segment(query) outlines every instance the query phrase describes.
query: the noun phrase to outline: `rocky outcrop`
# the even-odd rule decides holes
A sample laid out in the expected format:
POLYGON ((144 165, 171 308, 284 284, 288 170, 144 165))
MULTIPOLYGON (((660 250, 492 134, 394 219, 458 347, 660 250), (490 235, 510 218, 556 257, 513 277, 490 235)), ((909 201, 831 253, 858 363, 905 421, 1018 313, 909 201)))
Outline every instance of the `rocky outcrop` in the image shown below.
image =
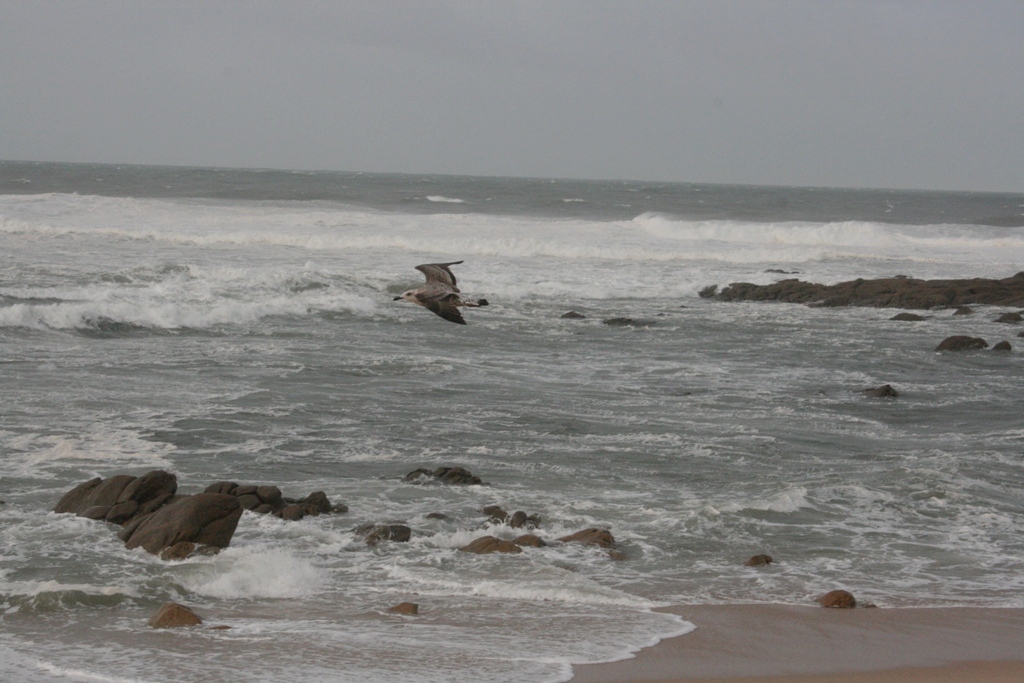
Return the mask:
POLYGON ((750 283, 733 283, 722 289, 713 284, 698 293, 703 298, 712 298, 723 301, 768 301, 809 304, 821 306, 863 306, 917 310, 973 304, 1008 306, 1024 306, 1024 271, 1008 278, 990 279, 920 280, 903 276, 869 280, 861 279, 829 285, 806 282, 796 279, 786 279, 767 285, 758 285, 750 283))
POLYGON ((266 485, 241 485, 226 480, 210 485, 204 492, 231 495, 237 498, 244 509, 260 514, 271 514, 288 521, 298 521, 307 516, 315 516, 328 513, 344 513, 348 511, 347 505, 339 504, 332 504, 323 491, 316 491, 301 499, 285 498, 278 486, 266 485))
POLYGON ((852 608, 856 607, 856 601, 854 597, 850 592, 843 590, 833 590, 817 598, 817 602, 823 607, 830 608, 852 608))
POLYGON ((1012 351, 1012 346, 1009 342, 1004 340, 996 344, 992 347, 992 351, 1001 352, 1008 352, 1012 351))
POLYGON ((955 335, 945 338, 935 349, 935 351, 954 351, 979 350, 987 348, 989 345, 984 339, 962 335, 955 335))
POLYGON ((483 536, 460 548, 459 551, 479 554, 502 553, 508 553, 513 554, 522 552, 522 548, 510 541, 500 539, 493 536, 483 536))
POLYGON ((203 623, 201 618, 197 615, 189 608, 177 603, 170 602, 165 604, 149 619, 149 627, 160 629, 181 627, 199 625, 203 623))
POLYGON ((462 467, 440 467, 432 471, 424 468, 420 468, 409 473, 402 479, 406 482, 420 484, 431 482, 453 485, 487 485, 481 479, 462 467))
POLYGON ((104 479, 98 477, 77 486, 63 496, 54 508, 56 513, 72 513, 79 516, 123 525, 135 518, 147 515, 171 500, 177 490, 176 476, 162 470, 155 470, 141 476, 118 475, 104 479))
POLYGON ((228 546, 242 514, 243 509, 236 497, 227 494, 201 493, 191 496, 182 497, 152 513, 136 520, 124 527, 120 536, 129 549, 140 547, 154 554, 159 554, 165 549, 184 542, 221 548, 228 546))

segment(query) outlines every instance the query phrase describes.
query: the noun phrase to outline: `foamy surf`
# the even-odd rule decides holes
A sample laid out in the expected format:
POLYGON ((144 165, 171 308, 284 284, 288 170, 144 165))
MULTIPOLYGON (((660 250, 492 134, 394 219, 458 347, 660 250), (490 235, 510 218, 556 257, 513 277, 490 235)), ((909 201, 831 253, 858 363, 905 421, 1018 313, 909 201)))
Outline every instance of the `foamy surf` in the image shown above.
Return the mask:
POLYGON ((691 626, 656 609, 669 603, 807 602, 838 584, 877 605, 1022 606, 1018 386, 1019 354, 937 354, 935 344, 952 333, 1013 340, 1016 326, 994 322, 1003 307, 978 307, 972 317, 937 309, 919 323, 891 322, 892 311, 708 301, 697 296, 705 285, 798 278, 826 282, 877 276, 948 277, 1013 275, 1023 260, 1020 231, 978 221, 1011 225, 1021 197, 940 195, 538 181, 230 171, 47 167, 46 177, 15 168, 41 194, 0 196, 0 381, 0 473, 5 485, 0 506, 0 677, 20 669, 47 683, 91 675, 133 681, 140 657, 154 664, 163 682, 214 678, 479 681, 566 681, 574 664, 619 658, 691 626), (278 485, 287 497, 321 490, 350 511, 291 522, 247 512, 221 555, 170 562, 124 547, 109 524, 50 512, 64 491, 93 477, 172 470, 186 494, 219 480, 278 485), (492 302, 459 330, 394 305, 393 297, 419 282, 414 264, 460 260, 459 286, 492 302), (511 540, 523 532, 482 514, 488 504, 538 515, 545 546, 509 556, 475 556, 459 549, 484 534, 511 540), (144 624, 168 600, 186 603, 217 629, 153 632, 144 624), (459 487, 405 483, 408 471, 465 466, 491 485, 459 487), (408 524, 411 540, 368 546, 355 528, 383 522, 408 524), (609 528, 617 554, 557 540, 584 528, 609 528), (101 196, 97 177, 131 185, 133 197, 101 196), (897 399, 874 399, 860 390, 889 383, 901 391, 897 399), (408 600, 421 607, 416 617, 391 614, 389 607, 408 600), (742 564, 757 552, 776 560, 761 569, 742 564), (291 196, 296 183, 317 201, 291 196), (231 178, 249 189, 234 198, 231 178))

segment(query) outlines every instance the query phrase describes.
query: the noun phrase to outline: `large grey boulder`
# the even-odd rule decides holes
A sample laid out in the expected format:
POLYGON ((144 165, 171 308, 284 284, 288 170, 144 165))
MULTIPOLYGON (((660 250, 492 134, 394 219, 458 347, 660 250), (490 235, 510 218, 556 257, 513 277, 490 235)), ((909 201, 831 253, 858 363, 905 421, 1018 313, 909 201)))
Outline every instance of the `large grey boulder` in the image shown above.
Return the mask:
POLYGON ((163 550, 178 543, 187 542, 223 548, 228 546, 242 514, 243 509, 237 497, 228 494, 210 493, 202 493, 191 496, 182 497, 168 504, 132 525, 125 528, 122 537, 129 549, 141 547, 153 554, 159 554, 163 550))

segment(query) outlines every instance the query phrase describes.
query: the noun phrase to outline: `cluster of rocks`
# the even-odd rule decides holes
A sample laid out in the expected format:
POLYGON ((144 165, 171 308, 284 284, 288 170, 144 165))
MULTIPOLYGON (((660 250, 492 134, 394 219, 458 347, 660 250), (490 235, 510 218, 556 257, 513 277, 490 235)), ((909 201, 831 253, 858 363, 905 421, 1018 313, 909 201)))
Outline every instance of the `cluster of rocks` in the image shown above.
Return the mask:
MULTIPOLYGON (((966 335, 955 335, 945 338, 935 349, 935 351, 961 351, 982 350, 989 347, 988 343, 985 339, 978 337, 973 337, 966 335)), ((1009 342, 1004 340, 992 346, 992 351, 999 352, 1007 352, 1012 351, 1012 346, 1009 342)))
POLYGON ((215 552, 228 546, 244 509, 277 514, 285 519, 299 519, 306 514, 346 511, 345 506, 332 506, 323 492, 316 492, 300 500, 285 499, 276 486, 240 486, 230 482, 218 482, 199 494, 185 495, 177 493, 177 476, 162 470, 155 470, 140 476, 118 475, 104 479, 98 477, 81 484, 66 493, 55 506, 54 511, 121 525, 119 537, 129 549, 140 547, 165 559, 182 559, 194 554, 215 552))
POLYGON ((240 485, 234 482, 222 481, 210 485, 204 492, 230 495, 237 498, 243 509, 262 514, 270 514, 289 521, 298 521, 307 516, 316 516, 327 513, 348 513, 348 507, 342 504, 333 505, 323 491, 316 491, 301 499, 285 498, 277 486, 240 485))
POLYGON ((904 276, 866 280, 861 278, 832 285, 807 282, 796 279, 787 279, 766 285, 747 283, 733 283, 721 289, 716 285, 708 286, 699 292, 700 297, 726 301, 773 301, 831 307, 844 306, 863 306, 888 308, 921 309, 964 306, 970 304, 1009 306, 1024 306, 1024 270, 1011 277, 1002 279, 979 278, 942 280, 921 280, 904 276))
MULTIPOLYGON (((550 544, 535 534, 525 534, 510 541, 490 535, 483 536, 460 548, 459 551, 479 554, 502 553, 516 554, 522 552, 524 547, 545 547, 550 544)), ((624 559, 625 555, 617 550, 617 545, 609 529, 589 528, 561 537, 556 540, 561 543, 573 543, 595 546, 604 550, 613 559, 624 559)))
POLYGON ((430 482, 453 485, 489 485, 462 467, 440 467, 433 470, 420 468, 408 473, 403 480, 410 483, 426 483, 430 482))

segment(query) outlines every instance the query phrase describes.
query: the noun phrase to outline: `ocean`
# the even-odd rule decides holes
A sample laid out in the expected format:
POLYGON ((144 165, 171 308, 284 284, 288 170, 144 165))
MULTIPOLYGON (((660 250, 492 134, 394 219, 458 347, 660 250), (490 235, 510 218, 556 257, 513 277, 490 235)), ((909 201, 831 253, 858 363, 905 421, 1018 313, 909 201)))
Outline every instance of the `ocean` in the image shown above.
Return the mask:
POLYGON ((1024 356, 1019 352, 935 353, 937 342, 955 333, 1014 343, 1024 326, 993 322, 1003 309, 980 305, 970 317, 936 309, 925 322, 892 322, 896 310, 718 302, 697 296, 706 285, 798 278, 825 283, 902 274, 918 278, 1007 277, 1024 269, 1024 194, 997 194, 0 162, 0 680, 135 683, 294 679, 375 683, 401 680, 516 683, 567 681, 575 663, 613 661, 695 625, 656 609, 670 604, 812 603, 816 595, 840 587, 877 606, 1024 606, 1024 356), (51 511, 62 494, 87 479, 159 469, 176 473, 181 493, 196 493, 218 480, 275 485, 294 498, 320 489, 350 511, 290 522, 246 512, 229 547, 216 556, 169 562, 123 546, 113 526, 51 511), (457 549, 485 533, 511 539, 522 531, 488 523, 480 509, 491 503, 542 517, 537 534, 549 541, 590 526, 612 531, 621 559, 592 547, 555 543, 515 555, 471 555, 457 549), (489 307, 464 309, 467 326, 455 325, 394 297, 423 280, 415 265, 463 260, 453 269, 466 296, 488 298, 489 307), (181 602, 223 629, 150 630, 146 620, 166 601, 181 602), (461 465, 488 482, 486 486, 413 485, 402 480, 410 470, 461 465), (412 540, 367 546, 353 531, 360 524, 394 521, 410 525, 412 540), (416 617, 391 615, 387 608, 408 600, 421 606, 416 617), (879 400, 861 391, 892 384, 901 396, 879 400), (762 552, 776 559, 769 567, 744 567, 744 559, 762 552), (636 325, 603 324, 627 316, 636 325))

